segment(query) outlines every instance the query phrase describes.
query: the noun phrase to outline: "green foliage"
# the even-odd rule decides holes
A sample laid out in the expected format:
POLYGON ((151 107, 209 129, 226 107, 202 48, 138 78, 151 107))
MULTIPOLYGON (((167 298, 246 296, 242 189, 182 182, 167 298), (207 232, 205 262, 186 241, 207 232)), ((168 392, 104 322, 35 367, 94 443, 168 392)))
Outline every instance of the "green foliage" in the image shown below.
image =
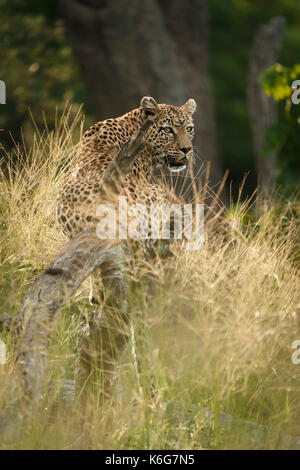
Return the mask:
POLYGON ((295 66, 289 68, 282 65, 278 63, 276 63, 265 72, 263 79, 263 85, 265 92, 275 100, 278 101, 285 99, 289 99, 291 95, 291 88, 292 82, 300 77, 300 64, 296 64, 295 66))
POLYGON ((275 64, 266 71, 263 77, 263 87, 266 93, 276 101, 280 102, 283 106, 280 108, 279 119, 278 123, 269 127, 266 135, 265 146, 264 150, 266 155, 274 152, 276 153, 278 165, 280 172, 278 179, 279 184, 285 186, 287 191, 293 190, 299 186, 300 176, 300 104, 293 104, 291 97, 293 91, 292 84, 294 80, 300 79, 300 63, 290 67, 285 67, 280 64, 275 64))
POLYGON ((29 133, 26 129, 30 126, 29 107, 37 120, 37 124, 41 124, 43 120, 42 112, 46 115, 48 124, 52 129, 54 121, 56 108, 63 107, 67 101, 74 103, 74 112, 79 104, 85 100, 83 83, 81 83, 76 64, 73 58, 71 48, 66 39, 63 23, 57 16, 54 3, 47 0, 42 2, 35 0, 0 0, 1 22, 0 39, 1 43, 0 60, 1 68, 0 79, 5 81, 7 92, 7 103, 0 117, 0 128, 5 129, 1 134, 2 143, 7 144, 11 142, 8 132, 13 131, 15 137, 21 126, 27 139, 29 139, 29 133))
POLYGON ((277 101, 288 98, 290 95, 291 88, 289 76, 287 72, 287 68, 280 64, 276 64, 268 69, 267 73, 265 73, 264 82, 263 84, 265 92, 270 96, 271 96, 277 101))
POLYGON ((300 0, 228 0, 224 1, 216 0, 209 0, 211 26, 210 51, 212 76, 216 111, 219 149, 224 161, 224 167, 230 169, 230 177, 233 181, 233 194, 237 195, 239 184, 244 174, 250 170, 244 189, 244 195, 250 195, 257 185, 257 181, 254 168, 254 161, 248 103, 247 89, 249 70, 249 52, 254 37, 260 25, 265 23, 275 16, 281 15, 285 17, 287 21, 283 45, 278 60, 288 66, 292 66, 295 62, 295 57, 299 57, 300 33, 300 0))

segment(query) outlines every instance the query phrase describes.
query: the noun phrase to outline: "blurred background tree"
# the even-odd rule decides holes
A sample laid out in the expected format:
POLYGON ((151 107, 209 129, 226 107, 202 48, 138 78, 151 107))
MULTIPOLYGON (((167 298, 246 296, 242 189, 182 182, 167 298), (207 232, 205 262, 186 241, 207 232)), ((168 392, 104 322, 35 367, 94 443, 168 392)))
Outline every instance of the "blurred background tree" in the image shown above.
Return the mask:
POLYGON ((300 54, 300 2, 296 0, 275 0, 271 2, 267 0, 228 0, 223 2, 218 0, 210 0, 211 26, 212 74, 216 107, 219 151, 224 161, 226 167, 230 169, 230 177, 233 181, 233 194, 244 173, 249 172, 244 191, 244 195, 250 194, 257 185, 257 168, 251 129, 251 118, 248 103, 249 69, 250 63, 250 51, 256 34, 260 26, 267 23, 270 19, 281 15, 285 18, 286 24, 282 47, 276 60, 288 66, 293 66, 300 54))
POLYGON ((1 45, 0 54, 0 78, 6 82, 6 105, 0 107, 0 128, 4 129, 1 133, 1 143, 7 148, 13 145, 10 133, 16 141, 20 141, 20 131, 22 127, 26 141, 30 143, 32 123, 28 110, 30 108, 38 124, 43 125, 43 112, 50 127, 54 125, 56 107, 62 109, 67 101, 74 103, 74 112, 81 102, 86 101, 85 87, 81 79, 71 48, 66 39, 63 21, 57 16, 57 10, 51 1, 25 0, 0 0, 0 13, 1 17, 0 36, 1 45))
MULTIPOLYGON (((198 100, 198 112, 196 117, 197 137, 197 152, 204 162, 212 161, 212 183, 216 184, 227 167, 230 171, 234 196, 245 173, 249 172, 244 195, 250 194, 257 185, 257 169, 249 105, 249 76, 251 51, 260 27, 276 16, 284 16, 286 23, 280 54, 273 59, 289 68, 300 60, 300 4, 299 0, 199 0, 146 0, 142 2, 135 0, 43 0, 0 0, 1 24, 0 78, 7 83, 7 104, 0 106, 1 143, 6 147, 12 144, 10 133, 18 142, 22 126, 26 141, 30 143, 31 119, 28 112, 30 107, 38 125, 43 125, 43 112, 50 128, 54 125, 56 107, 62 108, 67 100, 72 103, 75 111, 83 103, 87 126, 94 121, 121 114, 137 106, 142 94, 151 94, 159 100, 181 105, 189 96, 198 100)), ((281 183, 286 184, 286 176, 291 169, 285 169, 279 149, 272 147, 281 168, 281 183)), ((299 167, 299 155, 296 150, 292 170, 296 183, 299 167)), ((298 120, 294 120, 295 138, 299 144, 298 120)), ((280 107, 278 125, 285 115, 280 107)), ((273 127, 273 134, 280 130, 273 127)))
POLYGON ((295 81, 300 80, 300 64, 297 64, 292 67, 286 67, 277 63, 266 70, 263 79, 263 87, 267 95, 268 95, 281 104, 279 121, 270 126, 267 131, 264 148, 265 156, 272 152, 276 152, 277 157, 278 175, 278 183, 285 189, 287 193, 299 188, 300 176, 300 167, 299 163, 300 157, 300 105, 299 98, 300 94, 298 90, 298 100, 293 103, 291 96, 295 90, 291 86, 295 81))

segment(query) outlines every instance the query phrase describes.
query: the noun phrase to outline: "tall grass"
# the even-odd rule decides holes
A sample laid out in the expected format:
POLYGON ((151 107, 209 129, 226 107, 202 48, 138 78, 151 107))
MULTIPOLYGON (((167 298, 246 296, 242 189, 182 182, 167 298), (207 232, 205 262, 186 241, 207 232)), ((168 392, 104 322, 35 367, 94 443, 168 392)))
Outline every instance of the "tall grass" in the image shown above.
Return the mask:
MULTIPOLYGON (((77 396, 69 401, 62 395, 58 380, 73 379, 77 353, 75 344, 82 318, 91 308, 86 301, 88 286, 86 282, 59 314, 51 340, 48 371, 45 381, 53 386, 45 388, 40 411, 28 421, 23 432, 8 443, 0 440, 0 448, 27 449, 71 448, 124 449, 278 448, 295 446, 294 441, 284 444, 281 435, 300 436, 300 386, 299 379, 300 365, 294 365, 291 360, 293 340, 300 339, 299 257, 299 207, 296 202, 279 200, 275 198, 260 205, 251 201, 231 205, 230 209, 221 211, 216 197, 215 211, 207 209, 204 247, 198 251, 187 251, 178 243, 174 249, 178 256, 150 266, 152 281, 143 315, 148 324, 140 328, 138 310, 143 303, 137 298, 132 299, 132 338, 120 359, 119 368, 120 382, 110 401, 101 406, 96 395, 90 395, 88 406, 83 409, 77 396), (271 431, 252 437, 243 424, 249 421, 271 431), (145 391, 144 378, 151 375, 156 391, 151 399, 145 391), (232 416, 232 424, 225 429, 221 416, 232 416), (142 371, 137 368, 137 353, 141 356, 142 371), (207 413, 213 417, 208 424, 207 413)), ((67 109, 53 132, 36 133, 32 149, 26 151, 25 144, 16 147, 14 154, 5 156, 6 163, 0 173, 0 248, 1 258, 0 270, 1 314, 14 315, 31 282, 66 242, 55 220, 55 207, 58 194, 68 175, 70 166, 79 149, 72 137, 81 127, 78 115, 71 125, 67 109)), ((8 348, 8 364, 0 366, 0 407, 5 405, 11 368, 12 339, 9 334, 0 333, 8 348)), ((194 197, 200 202, 208 190, 207 183, 199 190, 194 190, 194 197)), ((146 286, 140 285, 140 300, 146 286)))

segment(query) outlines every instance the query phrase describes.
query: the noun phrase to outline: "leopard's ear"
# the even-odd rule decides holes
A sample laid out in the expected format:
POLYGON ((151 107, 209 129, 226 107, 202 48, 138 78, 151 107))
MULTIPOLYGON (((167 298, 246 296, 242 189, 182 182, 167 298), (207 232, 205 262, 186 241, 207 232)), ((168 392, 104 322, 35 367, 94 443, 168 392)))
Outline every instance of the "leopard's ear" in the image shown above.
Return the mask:
POLYGON ((154 98, 153 97, 145 96, 141 99, 140 106, 145 110, 146 114, 154 114, 158 109, 158 104, 154 98))
POLYGON ((196 109, 196 103, 194 99, 189 99, 182 107, 185 112, 190 115, 193 115, 196 109))

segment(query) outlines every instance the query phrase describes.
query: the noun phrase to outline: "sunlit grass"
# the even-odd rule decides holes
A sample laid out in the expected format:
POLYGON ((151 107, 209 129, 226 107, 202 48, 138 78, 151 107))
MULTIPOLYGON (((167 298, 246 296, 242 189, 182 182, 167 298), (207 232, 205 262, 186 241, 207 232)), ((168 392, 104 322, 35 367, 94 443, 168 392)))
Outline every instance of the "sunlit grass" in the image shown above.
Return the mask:
MULTIPOLYGON (((292 342, 300 337, 299 263, 299 203, 274 198, 263 204, 256 202, 255 195, 251 201, 234 204, 227 211, 223 210, 216 197, 215 211, 206 209, 205 244, 200 251, 186 251, 182 245, 176 245, 177 256, 156 265, 147 265, 152 278, 146 310, 141 313, 147 324, 140 328, 141 317, 136 311, 143 302, 134 297, 132 304, 132 337, 119 362, 120 383, 110 401, 101 406, 98 395, 89 395, 88 407, 82 408, 79 390, 73 401, 64 402, 59 387, 62 380, 74 378, 77 336, 82 318, 91 308, 86 300, 88 293, 88 281, 58 314, 49 350, 49 364, 40 412, 28 421, 22 433, 9 442, 2 440, 0 428, 0 448, 27 449, 71 448, 124 449, 278 448, 286 445, 280 441, 282 434, 300 436, 299 415, 300 411, 299 378, 300 366, 291 364, 292 342), (245 420, 271 428, 271 435, 252 437, 244 426, 245 420), (151 400, 145 390, 145 379, 152 376, 156 392, 151 400), (228 428, 224 427, 221 413, 226 413, 237 420, 228 428), (136 367, 136 354, 142 355, 142 371, 136 367), (208 426, 203 409, 214 414, 208 426)), ((28 152, 21 145, 10 158, 8 168, 0 173, 1 214, 0 269, 1 314, 14 316, 31 282, 66 242, 55 220, 55 207, 58 194, 67 177, 69 165, 75 157, 79 147, 72 140, 74 129, 80 127, 79 117, 69 126, 67 110, 54 131, 36 136, 33 147, 28 152)), ((10 334, 0 333, 8 348, 8 363, 0 368, 0 408, 6 404, 13 349, 10 334)), ((205 183, 194 198, 201 202, 209 186, 205 183)))

